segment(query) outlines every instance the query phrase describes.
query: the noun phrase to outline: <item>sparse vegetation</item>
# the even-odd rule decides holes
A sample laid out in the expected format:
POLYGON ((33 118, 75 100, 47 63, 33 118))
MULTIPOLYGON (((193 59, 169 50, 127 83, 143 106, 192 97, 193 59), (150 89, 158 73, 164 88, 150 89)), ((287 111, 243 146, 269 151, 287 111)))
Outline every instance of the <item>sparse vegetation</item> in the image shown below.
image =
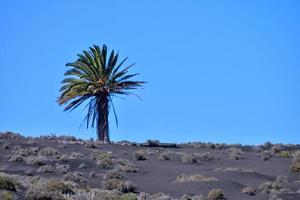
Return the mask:
POLYGON ((234 192, 239 199, 281 199, 289 198, 298 199, 300 193, 297 189, 299 185, 298 174, 289 173, 288 163, 294 164, 292 170, 297 172, 296 162, 300 161, 299 145, 283 145, 279 148, 275 145, 268 149, 261 147, 262 151, 258 154, 253 146, 216 144, 214 149, 207 149, 207 143, 199 143, 199 148, 195 148, 189 144, 179 144, 175 150, 161 144, 157 147, 151 148, 142 143, 135 146, 130 145, 94 143, 98 148, 89 147, 85 144, 94 142, 79 140, 62 141, 56 137, 49 137, 52 141, 45 141, 48 137, 44 135, 44 139, 29 138, 37 143, 28 143, 26 139, 15 141, 4 139, 0 141, 9 144, 9 149, 5 150, 0 147, 0 177, 5 177, 14 183, 15 191, 0 188, 0 199, 4 199, 3 193, 6 199, 11 199, 46 200, 91 200, 95 199, 108 200, 160 200, 164 199, 193 200, 208 200, 208 197, 199 194, 208 195, 207 189, 216 188, 224 189, 229 200, 233 197, 234 192), (239 149, 243 151, 242 156, 246 159, 239 161, 229 161, 228 156, 232 150, 239 149), (274 159, 269 162, 262 162, 258 156, 261 152, 272 155, 274 159), (139 162, 134 155, 137 151, 147 158, 147 162, 139 162), (65 146, 56 153, 49 149, 57 147, 62 144, 65 146), (154 194, 148 194, 140 191, 157 191, 162 193, 154 194), (166 160, 171 159, 171 161, 160 161, 157 159, 166 160), (260 187, 257 182, 262 180, 260 187), (288 152, 289 156, 282 156, 288 152), (50 180, 54 178, 53 185, 50 180), (133 193, 137 191, 137 186, 139 194, 133 193), (16 160, 9 163, 8 160, 16 160), (278 172, 284 174, 278 176, 278 172), (20 162, 13 163, 19 159, 20 162), (128 174, 137 172, 139 174, 128 174), (270 182, 263 182, 270 179, 270 182))

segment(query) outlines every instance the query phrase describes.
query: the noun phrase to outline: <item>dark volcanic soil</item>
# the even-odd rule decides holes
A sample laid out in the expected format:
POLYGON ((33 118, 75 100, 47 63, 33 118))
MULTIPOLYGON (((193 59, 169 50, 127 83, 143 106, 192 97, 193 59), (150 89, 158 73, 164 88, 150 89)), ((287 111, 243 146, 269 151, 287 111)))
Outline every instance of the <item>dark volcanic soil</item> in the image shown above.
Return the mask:
MULTIPOLYGON (((299 147, 298 145, 278 145, 268 144, 257 146, 228 145, 222 144, 218 145, 199 143, 176 145, 176 148, 167 147, 160 143, 158 147, 151 147, 146 145, 134 144, 125 141, 113 144, 100 144, 95 142, 79 140, 72 138, 56 137, 25 138, 19 135, 0 133, 0 174, 5 175, 18 175, 19 179, 26 180, 23 178, 37 176, 47 178, 56 177, 64 180, 66 174, 72 172, 80 172, 84 180, 77 183, 81 186, 87 186, 91 188, 102 188, 103 176, 109 171, 117 168, 120 159, 126 159, 137 168, 136 172, 120 172, 135 184, 137 189, 136 193, 145 192, 151 195, 162 192, 175 199, 180 199, 184 193, 190 196, 198 194, 203 196, 205 200, 210 189, 222 189, 227 200, 263 200, 273 199, 294 200, 300 200, 300 180, 299 173, 289 171, 293 156, 299 147), (55 167, 57 163, 71 166, 66 172, 60 172, 55 169, 51 173, 38 170, 41 166, 49 165, 55 167), (25 159, 33 155, 23 150, 31 147, 38 147, 34 156, 42 156, 44 163, 39 164, 31 163, 25 159), (104 153, 112 155, 112 164, 106 168, 97 165, 98 158, 93 158, 104 153), (186 176, 199 174, 207 178, 192 180, 188 179, 180 181, 174 181, 183 172, 186 176), (264 189, 258 186, 265 182, 277 183, 281 187, 264 189), (133 154, 141 149, 147 160, 137 160, 133 154), (242 194, 242 190, 249 186, 256 190, 255 195, 242 194), (46 146, 57 150, 57 152, 40 153, 46 146), (85 154, 72 159, 70 155, 75 152, 85 154), (159 157, 162 153, 166 153, 167 161, 159 157), (79 165, 84 163, 87 168, 79 169, 79 165), (95 172, 95 177, 89 177, 90 172, 95 172), (14 155, 23 158, 14 160, 14 155)), ((18 183, 15 194, 18 199, 25 199, 26 189, 26 184, 18 183)))

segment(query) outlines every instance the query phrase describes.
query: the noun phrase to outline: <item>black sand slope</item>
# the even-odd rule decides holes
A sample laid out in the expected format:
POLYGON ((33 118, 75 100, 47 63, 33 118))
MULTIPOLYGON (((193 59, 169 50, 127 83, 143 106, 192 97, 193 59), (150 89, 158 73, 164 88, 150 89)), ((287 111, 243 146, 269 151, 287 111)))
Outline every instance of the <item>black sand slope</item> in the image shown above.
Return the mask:
POLYGON ((47 136, 36 138, 25 138, 18 134, 5 132, 0 134, 0 199, 65 199, 69 200, 82 199, 171 199, 192 199, 196 200, 213 199, 244 200, 300 200, 300 156, 299 145, 288 145, 267 143, 259 146, 249 146, 202 143, 178 144, 161 144, 157 141, 150 141, 145 144, 138 144, 125 141, 109 144, 101 144, 96 142, 80 140, 73 137, 61 136, 47 136), (212 189, 220 189, 218 192, 212 189))

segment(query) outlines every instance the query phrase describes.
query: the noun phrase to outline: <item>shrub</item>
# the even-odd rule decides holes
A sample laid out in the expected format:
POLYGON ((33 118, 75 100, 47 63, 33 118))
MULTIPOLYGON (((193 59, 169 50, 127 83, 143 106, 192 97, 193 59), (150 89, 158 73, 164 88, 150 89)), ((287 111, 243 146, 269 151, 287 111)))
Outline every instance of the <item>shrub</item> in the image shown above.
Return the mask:
POLYGON ((185 153, 180 157, 182 158, 180 158, 182 163, 197 163, 198 161, 196 157, 192 154, 189 154, 185 153))
POLYGON ((67 181, 68 181, 78 182, 76 183, 81 182, 85 183, 86 181, 86 179, 84 178, 82 173, 78 172, 70 172, 64 175, 64 180, 67 181))
POLYGON ((194 195, 193 197, 192 195, 192 200, 206 200, 206 198, 202 195, 194 195))
POLYGON ((0 139, 15 140, 25 139, 24 138, 24 136, 20 135, 22 134, 11 132, 12 131, 7 131, 5 132, 0 132, 0 139))
POLYGON ((280 155, 280 157, 286 158, 290 157, 290 153, 287 151, 281 151, 279 155, 280 155))
POLYGON ((26 195, 26 199, 29 200, 60 200, 65 199, 64 196, 66 194, 70 195, 74 194, 73 190, 71 186, 59 180, 55 179, 49 179, 51 180, 44 181, 40 181, 36 184, 32 184, 27 190, 26 195))
POLYGON ((296 173, 300 172, 300 162, 296 162, 292 163, 292 165, 290 166, 290 170, 293 172, 297 172, 296 173))
POLYGON ((143 160, 147 160, 148 159, 147 155, 148 157, 148 153, 147 152, 143 150, 140 150, 135 152, 134 151, 133 155, 135 159, 139 161, 143 160))
POLYGON ((272 156, 272 152, 268 150, 264 150, 266 151, 262 151, 260 157, 261 155, 261 159, 265 161, 270 160, 270 159, 272 156))
POLYGON ((11 162, 23 162, 24 160, 25 159, 21 156, 17 155, 12 155, 10 156, 8 161, 11 162))
POLYGON ((120 200, 136 200, 137 198, 136 194, 132 193, 127 193, 129 194, 125 194, 120 197, 120 200))
POLYGON ((223 199, 224 198, 224 194, 222 190, 220 189, 214 189, 210 190, 207 196, 208 199, 213 200, 223 199))
POLYGON ((112 155, 108 153, 103 153, 98 156, 98 161, 96 163, 97 166, 105 169, 111 168, 113 165, 112 155))
POLYGON ((185 194, 181 196, 179 200, 192 200, 192 198, 188 195, 185 194))
POLYGON ((276 177, 276 182, 287 183, 288 183, 289 179, 288 176, 281 175, 276 177))
POLYGON ((81 163, 78 167, 80 169, 87 169, 88 167, 85 163, 81 163))
POLYGON ((85 143, 84 146, 86 148, 96 149, 98 147, 92 142, 87 142, 89 143, 85 143))
POLYGON ((205 152, 200 154, 196 157, 198 157, 202 159, 207 161, 211 161, 216 159, 214 155, 211 155, 213 154, 209 152, 205 152))
POLYGON ((70 156, 69 155, 69 159, 82 159, 86 156, 84 154, 77 152, 72 152, 70 156))
POLYGON ((284 149, 282 145, 283 144, 276 144, 271 147, 271 151, 274 153, 279 153, 284 149))
POLYGON ((14 194, 13 193, 8 191, 3 191, 5 192, 2 192, 1 196, 2 198, 0 199, 5 200, 15 200, 14 194))
POLYGON ((55 149, 51 147, 46 147, 40 151, 39 154, 40 155, 48 156, 52 156, 58 154, 58 151, 55 149))
POLYGON ((159 193, 152 195, 152 199, 157 200, 172 200, 172 197, 171 199, 170 195, 162 193, 161 191, 160 193, 159 193))
POLYGON ((137 200, 152 200, 151 196, 147 193, 143 192, 140 192, 137 197, 137 200))
POLYGON ((117 161, 119 165, 116 168, 118 171, 130 173, 135 173, 137 172, 137 168, 134 164, 129 161, 124 159, 121 159, 117 161))
POLYGON ((61 161, 62 161, 66 163, 70 161, 69 160, 70 156, 68 154, 64 154, 62 155, 57 159, 61 161))
POLYGON ((93 171, 91 171, 88 176, 91 178, 95 178, 96 177, 96 173, 93 171))
POLYGON ((75 195, 69 196, 68 196, 67 200, 135 200, 137 199, 136 195, 132 193, 122 194, 119 192, 115 191, 107 190, 93 188, 88 191, 89 192, 83 191, 78 191, 75 195))
POLYGON ((70 185, 65 183, 62 181, 55 179, 50 179, 47 183, 46 188, 51 191, 58 191, 62 194, 74 194, 74 191, 73 191, 71 186, 70 185))
POLYGON ((56 171, 60 174, 66 174, 70 169, 70 165, 66 164, 62 164, 56 163, 55 168, 56 166, 56 171))
POLYGON ((159 160, 170 160, 171 159, 171 155, 172 155, 170 152, 166 151, 164 152, 162 152, 158 157, 159 160))
POLYGON ((0 189, 12 191, 16 191, 15 181, 11 178, 4 176, 0 175, 0 189))
POLYGON ((241 149, 233 147, 229 148, 227 151, 229 154, 229 158, 232 159, 238 160, 242 158, 242 155, 243 153, 241 149))
POLYGON ((109 179, 102 181, 102 185, 103 189, 110 190, 114 190, 123 191, 124 185, 125 180, 124 182, 124 180, 114 179, 109 179))
POLYGON ((254 188, 250 187, 246 187, 242 189, 242 193, 245 194, 247 194, 251 196, 255 195, 256 191, 254 188))
POLYGON ((300 162, 300 150, 299 150, 295 152, 294 155, 293 162, 295 163, 296 162, 300 162))
POLYGON ((197 174, 187 175, 183 173, 176 177, 175 183, 176 182, 180 183, 189 182, 207 182, 218 181, 218 179, 214 177, 207 177, 201 174, 197 174))
POLYGON ((36 166, 46 165, 46 163, 47 159, 43 156, 30 156, 25 158, 25 163, 29 165, 38 165, 36 166))
POLYGON ((279 183, 275 181, 276 182, 265 182, 261 184, 260 183, 259 190, 261 190, 262 193, 270 193, 272 191, 277 191, 281 189, 282 188, 279 183))
POLYGON ((113 170, 111 171, 110 171, 105 175, 103 179, 102 184, 103 189, 112 190, 117 190, 124 193, 135 192, 136 192, 136 188, 133 183, 132 181, 127 181, 125 176, 114 170, 113 170))
POLYGON ((40 167, 37 169, 37 172, 50 173, 55 173, 56 172, 56 168, 51 165, 44 165, 40 167))

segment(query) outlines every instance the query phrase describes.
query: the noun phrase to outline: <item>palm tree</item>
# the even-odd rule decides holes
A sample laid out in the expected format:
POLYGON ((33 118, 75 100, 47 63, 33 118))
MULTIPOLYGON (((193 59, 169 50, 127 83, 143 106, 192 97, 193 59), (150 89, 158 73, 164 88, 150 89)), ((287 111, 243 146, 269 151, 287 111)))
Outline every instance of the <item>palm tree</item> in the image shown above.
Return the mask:
POLYGON ((117 64, 118 58, 118 53, 115 54, 113 49, 107 58, 107 49, 106 45, 103 45, 102 49, 95 45, 92 46, 89 51, 84 50, 82 54, 78 54, 78 58, 75 62, 67 63, 66 66, 71 68, 64 73, 66 77, 62 82, 62 86, 60 90, 60 95, 57 101, 60 105, 67 104, 64 109, 64 111, 71 111, 76 108, 84 102, 88 101, 85 108, 87 108, 87 114, 84 120, 86 121, 87 129, 89 126, 94 127, 96 122, 97 139, 103 142, 110 142, 108 118, 110 106, 111 105, 113 109, 117 126, 118 122, 112 99, 112 97, 123 95, 129 95, 133 94, 131 90, 139 88, 146 82, 140 81, 132 81, 131 78, 135 77, 139 73, 132 74, 128 74, 128 70, 135 64, 132 64, 122 69, 123 64, 127 59, 127 57, 117 64))

